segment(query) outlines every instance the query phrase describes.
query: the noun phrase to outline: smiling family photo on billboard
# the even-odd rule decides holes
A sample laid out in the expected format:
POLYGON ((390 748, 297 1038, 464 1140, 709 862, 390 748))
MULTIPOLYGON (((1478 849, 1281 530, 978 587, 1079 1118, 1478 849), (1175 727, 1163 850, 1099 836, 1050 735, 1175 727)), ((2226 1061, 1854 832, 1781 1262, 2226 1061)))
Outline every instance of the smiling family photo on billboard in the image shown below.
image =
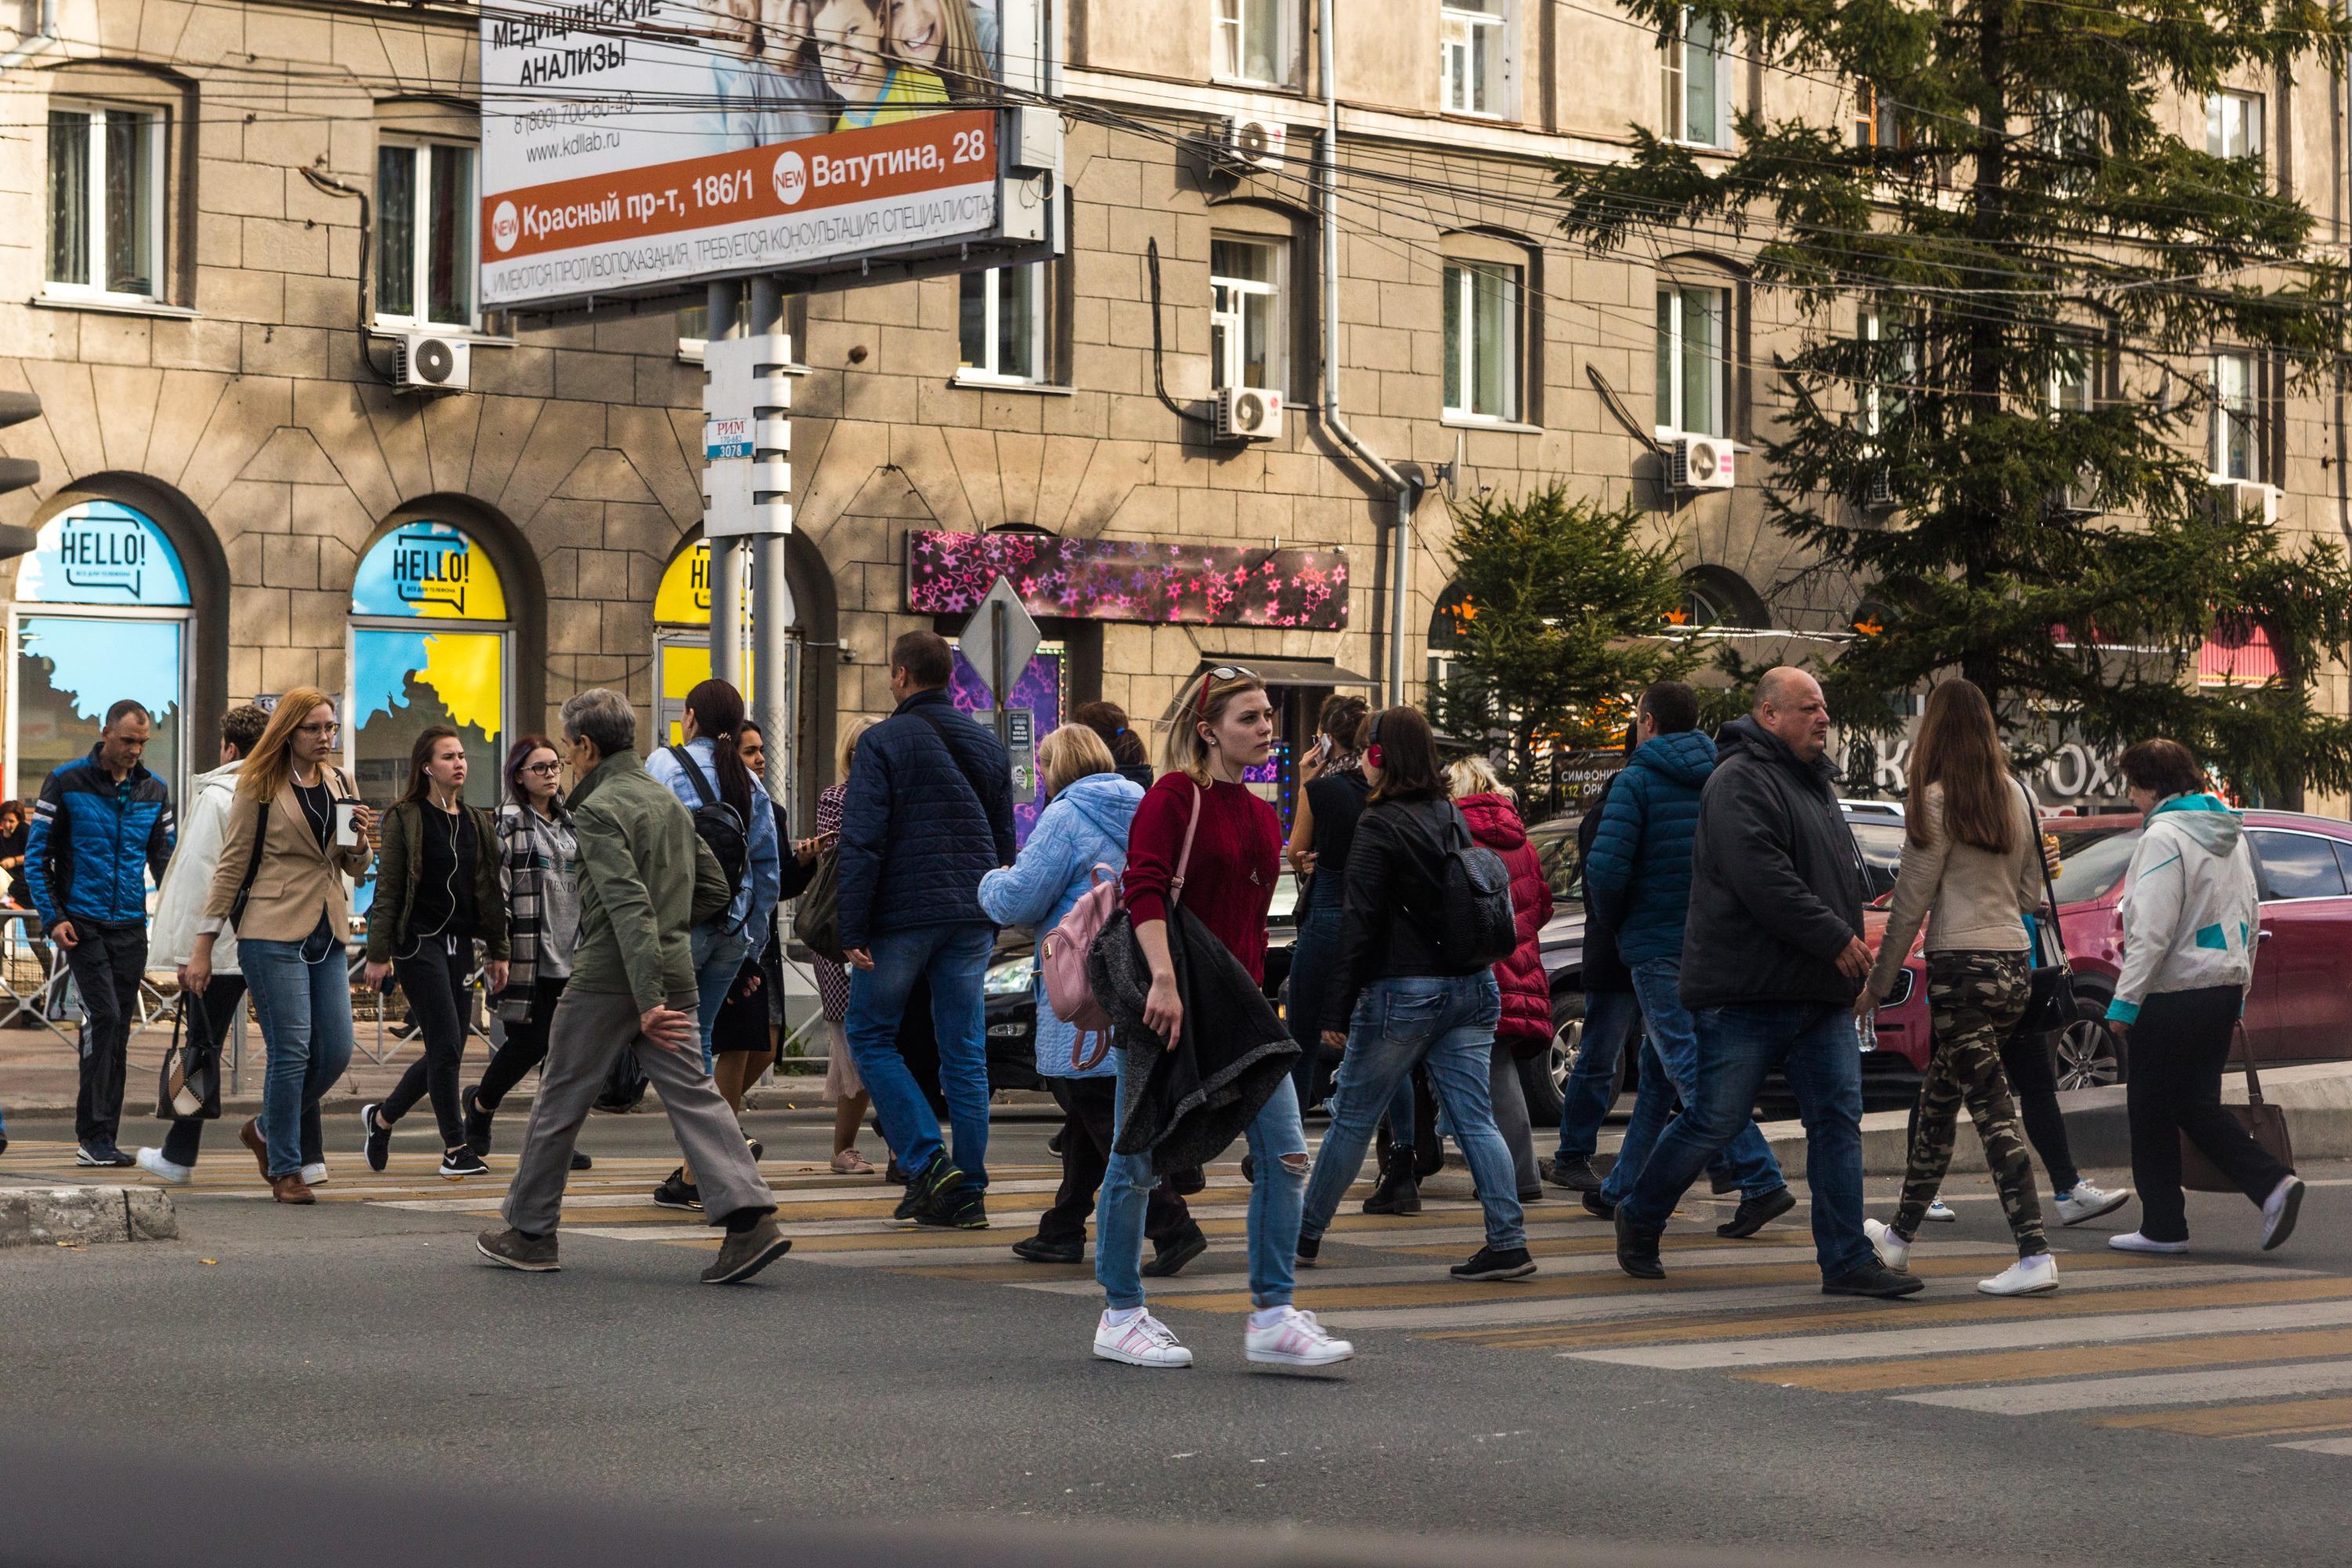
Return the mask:
POLYGON ((522 0, 485 12, 482 28, 484 104, 482 300, 488 306, 550 300, 884 252, 901 253, 990 233, 999 217, 997 147, 1007 8, 1034 17, 1032 0, 522 0))

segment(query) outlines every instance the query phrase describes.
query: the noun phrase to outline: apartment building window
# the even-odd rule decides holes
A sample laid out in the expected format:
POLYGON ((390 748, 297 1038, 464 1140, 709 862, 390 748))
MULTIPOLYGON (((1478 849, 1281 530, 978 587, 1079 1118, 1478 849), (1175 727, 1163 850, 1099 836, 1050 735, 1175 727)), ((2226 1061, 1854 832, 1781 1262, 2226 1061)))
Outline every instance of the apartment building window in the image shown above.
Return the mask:
POLYGON ((2263 100, 2259 94, 2223 91, 2210 95, 2206 100, 2208 151, 2214 157, 2238 159, 2262 156, 2263 153, 2263 100))
POLYGON ((2092 361, 2087 357, 2075 369, 2053 371, 2051 381, 2051 409, 2057 414, 2085 413, 2094 412, 2096 406, 2095 380, 2092 361))
POLYGON ((1285 12, 1288 0, 1213 0, 1213 74, 1223 80, 1276 85, 1288 81, 1287 44, 1285 12))
POLYGON ((1255 387, 1282 391, 1286 389, 1284 347, 1287 327, 1284 289, 1284 249, 1280 243, 1218 236, 1212 240, 1212 279, 1211 354, 1213 388, 1255 387))
POLYGON ((384 141, 379 147, 375 219, 380 257, 375 311, 379 323, 408 327, 436 326, 468 331, 474 324, 478 149, 469 144, 445 142, 384 141))
POLYGON ((1729 56, 1721 49, 1714 21, 1685 7, 1664 50, 1663 122, 1666 140, 1709 147, 1729 146, 1731 105, 1729 56))
POLYGON ((1918 343, 1915 327, 1899 314, 1866 307, 1859 314, 1859 336, 1865 344, 1892 344, 1871 353, 1872 373, 1863 389, 1861 400, 1865 433, 1875 437, 1886 422, 1902 416, 1912 388, 1918 384, 1918 343))
POLYGON ((1656 417, 1659 435, 1728 435, 1728 333, 1731 317, 1729 289, 1668 284, 1656 290, 1656 417))
POLYGON ((159 111, 99 104, 58 104, 48 113, 47 292, 131 300, 153 300, 162 296, 165 116, 159 111))
POLYGON ((962 273, 960 281, 960 379, 1030 384, 1048 380, 1045 331, 1046 317, 1045 263, 962 273))
POLYGON ((1445 371, 1444 412, 1448 416, 1514 422, 1520 416, 1520 379, 1523 268, 1501 263, 1454 259, 1446 263, 1444 275, 1445 371))
POLYGON ((1858 87, 1852 126, 1853 145, 1858 148, 1907 149, 1916 139, 1912 122, 1900 105, 1872 84, 1865 83, 1858 87))
POLYGON ((2244 353, 2223 353, 2215 355, 2212 367, 2213 387, 2211 458, 2215 479, 2260 482, 2263 479, 2259 391, 2253 357, 2244 353))
POLYGON ((1498 117, 1507 112, 1508 30, 1507 0, 1445 0, 1441 11, 1441 97, 1444 111, 1455 114, 1498 117))

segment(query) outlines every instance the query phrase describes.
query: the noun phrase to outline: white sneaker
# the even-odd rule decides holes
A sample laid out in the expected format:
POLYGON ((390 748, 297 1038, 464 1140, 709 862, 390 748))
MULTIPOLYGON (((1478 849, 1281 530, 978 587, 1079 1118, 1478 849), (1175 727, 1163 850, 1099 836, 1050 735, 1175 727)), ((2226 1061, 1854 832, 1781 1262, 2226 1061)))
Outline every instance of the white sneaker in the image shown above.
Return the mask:
POLYGON ((2108 1244, 2111 1248, 2123 1251, 2170 1255, 2186 1254, 2189 1250, 2188 1241, 2169 1242, 2151 1239, 2136 1231, 2111 1237, 2108 1244))
POLYGON ((2047 1252, 2021 1259, 1999 1275, 1979 1282, 1978 1291, 1991 1296, 2018 1296, 2054 1290, 2060 1282, 2053 1257, 2047 1252))
POLYGON ((2282 1180, 2263 1204, 2262 1249, 2266 1251, 2274 1249, 2284 1243, 2294 1232, 2306 1184, 2296 1176, 2290 1174, 2282 1180))
POLYGON ((165 1160, 160 1149, 141 1147, 135 1156, 137 1166, 168 1185, 186 1185, 192 1181, 193 1168, 165 1160))
POLYGON ((1245 1328, 1245 1358, 1252 1363, 1313 1367, 1326 1366, 1353 1358, 1352 1343, 1333 1338, 1321 1329, 1312 1313, 1286 1305, 1282 1316, 1263 1329, 1253 1325, 1245 1328))
POLYGON ((1114 1323, 1112 1311, 1105 1310, 1094 1336, 1093 1353, 1097 1357, 1133 1366, 1160 1369, 1184 1368, 1192 1365, 1192 1355, 1167 1327, 1143 1310, 1124 1323, 1114 1323))
POLYGON ((1939 1199, 1931 1202, 1926 1212, 1925 1219, 1939 1223, 1956 1223, 1958 1216, 1956 1212, 1939 1199))
POLYGON ((1874 1218, 1865 1218, 1864 1228, 1880 1263, 1890 1270, 1902 1271, 1906 1269, 1910 1244, 1903 1240, 1885 1224, 1874 1218))
POLYGON ((2110 1214, 2128 1203, 2133 1194, 2127 1188, 2110 1192, 2100 1188, 2084 1179, 2070 1193, 2058 1196, 2054 1208, 2063 1225, 2070 1226, 2110 1214))
POLYGON ((301 1178, 306 1184, 316 1187, 324 1184, 330 1180, 329 1167, 323 1163, 303 1164, 300 1169, 301 1178))

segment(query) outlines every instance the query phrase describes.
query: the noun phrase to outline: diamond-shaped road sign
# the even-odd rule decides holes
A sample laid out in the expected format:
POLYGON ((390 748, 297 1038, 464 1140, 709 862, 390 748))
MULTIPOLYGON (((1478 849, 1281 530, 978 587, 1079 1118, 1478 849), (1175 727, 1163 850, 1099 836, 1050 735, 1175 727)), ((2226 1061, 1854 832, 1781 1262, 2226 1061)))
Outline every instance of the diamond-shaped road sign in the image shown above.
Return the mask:
POLYGON ((1000 710, 1009 705, 1011 687, 1036 653, 1043 635, 1036 622, 1021 601, 1009 578, 1000 574, 967 624, 960 640, 961 651, 986 685, 1000 710))

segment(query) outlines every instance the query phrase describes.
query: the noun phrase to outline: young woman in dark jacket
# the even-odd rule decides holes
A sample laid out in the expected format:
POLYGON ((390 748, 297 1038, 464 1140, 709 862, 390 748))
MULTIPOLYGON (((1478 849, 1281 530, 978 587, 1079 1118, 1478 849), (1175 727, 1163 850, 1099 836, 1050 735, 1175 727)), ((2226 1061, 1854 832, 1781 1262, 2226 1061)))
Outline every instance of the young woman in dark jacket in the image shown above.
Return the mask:
POLYGON ((1339 964, 1324 1006, 1324 1044, 1345 1052, 1330 1106, 1330 1122, 1309 1180, 1298 1248, 1299 1261, 1311 1265, 1343 1194, 1360 1172, 1376 1119, 1401 1079, 1423 1062, 1472 1172, 1486 1220, 1486 1245, 1452 1273, 1462 1279, 1510 1279, 1533 1274, 1510 1152, 1496 1127, 1489 1090, 1490 1059, 1500 1013, 1500 992, 1490 966, 1465 969, 1444 957, 1431 933, 1437 926, 1444 857, 1468 837, 1465 823, 1449 797, 1428 721, 1416 709, 1400 706, 1382 710, 1368 722, 1361 745, 1371 794, 1350 849, 1339 964))
POLYGON ((488 1172, 467 1137, 460 1094, 460 1068, 472 1010, 471 977, 476 940, 485 944, 487 990, 494 995, 507 985, 509 939, 496 823, 488 813, 461 801, 468 765, 462 740, 449 725, 434 725, 423 730, 413 747, 407 786, 385 816, 368 931, 366 981, 379 988, 388 974, 396 977, 423 1037, 424 1050, 385 1100, 362 1107, 364 1153, 372 1171, 385 1170, 393 1125, 428 1092, 445 1147, 439 1174, 451 1181, 488 1172))

